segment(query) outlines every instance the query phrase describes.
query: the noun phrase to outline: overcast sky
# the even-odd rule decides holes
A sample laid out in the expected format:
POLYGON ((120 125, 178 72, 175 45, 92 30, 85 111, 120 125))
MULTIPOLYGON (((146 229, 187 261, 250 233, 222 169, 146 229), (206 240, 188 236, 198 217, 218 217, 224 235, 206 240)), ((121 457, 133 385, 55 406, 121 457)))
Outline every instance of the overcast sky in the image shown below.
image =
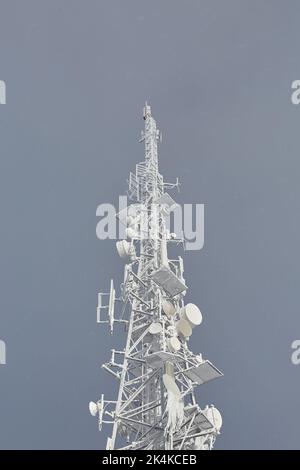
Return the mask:
POLYGON ((99 241, 96 237, 96 207, 103 202, 117 203, 119 194, 125 194, 128 174, 143 157, 143 147, 137 142, 143 125, 141 108, 147 98, 164 137, 160 150, 160 170, 170 182, 178 176, 182 184, 180 195, 172 194, 178 202, 205 203, 205 244, 203 250, 185 254, 185 276, 189 289, 187 300, 200 306, 204 319, 203 325, 194 331, 190 345, 224 372, 224 377, 198 388, 197 397, 201 407, 213 403, 222 412, 224 425, 216 449, 300 449, 299 427, 300 413, 299 398, 300 368, 291 364, 291 341, 300 338, 299 299, 300 258, 299 249, 300 170, 298 141, 300 109, 290 103, 291 82, 300 78, 299 59, 300 30, 299 25, 300 4, 295 0, 187 0, 126 0, 63 0, 0 0, 0 78, 7 84, 7 105, 0 105, 0 338, 7 343, 7 365, 0 367, 0 448, 78 448, 89 449, 104 448, 109 428, 98 434, 96 421, 88 414, 88 402, 105 393, 105 398, 116 399, 118 384, 99 367, 110 355, 109 349, 126 341, 121 328, 112 339, 104 326, 96 325, 95 310, 98 291, 106 291, 112 276, 117 284, 122 278, 122 264, 117 255, 113 241, 99 241))

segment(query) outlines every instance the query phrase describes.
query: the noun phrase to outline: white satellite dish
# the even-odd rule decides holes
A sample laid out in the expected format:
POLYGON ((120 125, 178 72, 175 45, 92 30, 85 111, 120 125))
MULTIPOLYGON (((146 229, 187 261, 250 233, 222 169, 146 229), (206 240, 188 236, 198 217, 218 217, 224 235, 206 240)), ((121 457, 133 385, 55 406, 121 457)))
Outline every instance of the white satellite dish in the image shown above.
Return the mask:
POLYGON ((205 410, 205 414, 207 418, 213 425, 216 429, 219 432, 222 426, 222 418, 221 414, 218 409, 213 406, 212 406, 205 410))
POLYGON ((164 312, 168 317, 172 317, 176 312, 175 306, 174 306, 172 302, 168 301, 164 301, 162 304, 162 308, 164 312))
POLYGON ((89 403, 89 411, 91 415, 95 417, 97 414, 99 410, 98 411, 98 406, 95 402, 91 401, 89 403))
POLYGON ((162 329, 162 325, 161 324, 157 322, 154 322, 150 324, 148 331, 145 337, 145 341, 151 343, 153 343, 154 350, 156 350, 158 346, 158 344, 155 344, 154 340, 157 335, 161 333, 162 329))
POLYGON ((150 326, 149 329, 149 333, 153 335, 155 335, 161 333, 162 329, 162 325, 161 324, 157 322, 153 322, 150 326))
POLYGON ((186 320, 182 318, 176 324, 176 328, 179 335, 184 337, 186 338, 191 336, 192 334, 192 327, 191 327, 189 322, 186 320))
POLYGON ((189 322, 189 323, 192 328, 202 323, 202 316, 201 312, 198 307, 194 304, 190 303, 186 304, 181 310, 181 318, 184 319, 189 322))
POLYGON ((168 343, 168 348, 171 352, 175 353, 179 351, 181 347, 181 344, 177 337, 173 336, 174 337, 169 338, 168 343))

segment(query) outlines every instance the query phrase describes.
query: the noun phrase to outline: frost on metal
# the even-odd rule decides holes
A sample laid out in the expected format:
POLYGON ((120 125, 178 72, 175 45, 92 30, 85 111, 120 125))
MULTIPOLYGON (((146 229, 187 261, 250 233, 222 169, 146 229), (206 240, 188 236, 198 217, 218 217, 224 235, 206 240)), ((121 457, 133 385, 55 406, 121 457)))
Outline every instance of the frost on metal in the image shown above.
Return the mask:
POLYGON ((167 215, 175 203, 167 191, 177 188, 178 183, 166 183, 158 168, 158 144, 160 140, 160 133, 152 116, 150 106, 146 103, 144 110, 145 127, 141 139, 145 146, 145 160, 137 164, 135 173, 130 173, 128 184, 128 195, 132 204, 121 218, 126 225, 127 240, 117 241, 116 248, 124 264, 124 279, 117 296, 113 280, 108 293, 98 293, 97 323, 108 323, 112 334, 116 323, 124 325, 127 336, 125 350, 112 350, 111 359, 101 366, 116 378, 119 388, 116 400, 106 400, 102 394, 98 402, 90 402, 89 407, 91 414, 97 417, 99 430, 105 422, 112 425, 112 434, 107 440, 107 449, 149 449, 205 450, 212 449, 222 424, 221 413, 212 405, 201 409, 195 399, 194 388, 223 375, 209 360, 204 359, 200 353, 193 353, 187 345, 193 330, 202 323, 202 314, 197 306, 184 300, 188 289, 184 277, 183 258, 169 259, 170 247, 184 248, 184 238, 169 231, 166 222, 167 215), (134 206, 135 211, 129 211, 134 206))

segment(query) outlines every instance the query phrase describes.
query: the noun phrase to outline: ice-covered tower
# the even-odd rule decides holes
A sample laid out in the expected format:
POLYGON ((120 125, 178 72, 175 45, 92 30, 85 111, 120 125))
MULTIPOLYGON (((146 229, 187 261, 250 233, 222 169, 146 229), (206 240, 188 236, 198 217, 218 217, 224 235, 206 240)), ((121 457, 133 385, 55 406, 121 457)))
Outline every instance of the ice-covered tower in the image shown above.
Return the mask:
POLYGON ((201 324, 202 316, 197 306, 184 301, 187 289, 183 275, 184 269, 182 258, 168 259, 169 244, 184 245, 184 238, 169 231, 169 215, 177 205, 167 191, 179 185, 165 182, 158 168, 158 144, 161 139, 150 106, 146 103, 143 114, 145 125, 141 140, 145 146, 145 160, 137 164, 135 173, 130 173, 128 195, 132 204, 118 214, 119 221, 126 226, 126 238, 117 242, 116 248, 124 264, 124 281, 120 288, 120 294, 117 298, 113 281, 111 281, 109 294, 98 294, 97 323, 109 323, 112 333, 115 323, 122 323, 125 327, 127 338, 124 350, 112 350, 111 360, 102 366, 119 381, 119 389, 117 399, 113 401, 104 399, 103 394, 97 402, 90 402, 89 408, 92 415, 98 417, 99 430, 105 422, 112 424, 112 433, 107 442, 107 449, 212 449, 222 424, 222 418, 218 410, 212 405, 202 409, 197 405, 194 394, 194 388, 222 375, 218 369, 198 352, 194 354, 188 347, 188 341, 194 328, 201 324))

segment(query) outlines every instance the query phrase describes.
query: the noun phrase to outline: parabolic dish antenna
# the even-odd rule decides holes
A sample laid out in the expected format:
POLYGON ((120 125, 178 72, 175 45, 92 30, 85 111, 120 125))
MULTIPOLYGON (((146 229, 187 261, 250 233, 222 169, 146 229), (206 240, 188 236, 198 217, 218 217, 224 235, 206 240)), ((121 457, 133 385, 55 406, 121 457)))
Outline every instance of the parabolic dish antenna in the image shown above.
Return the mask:
POLYGON ((149 329, 149 333, 153 335, 155 335, 161 333, 162 329, 162 325, 161 324, 157 322, 153 322, 150 326, 149 329))
POLYGON ((164 301, 162 305, 163 310, 166 315, 170 317, 174 315, 176 311, 176 310, 173 304, 169 301, 164 301))
POLYGON ((175 337, 171 337, 168 341, 168 346, 170 351, 175 353, 179 351, 181 347, 181 344, 177 337, 173 336, 175 337))
POLYGON ((206 416, 209 420, 214 426, 217 430, 218 431, 221 429, 222 425, 222 418, 221 414, 218 409, 213 406, 211 407, 210 407, 206 410, 205 411, 206 416))
POLYGON ((176 327, 178 334, 185 337, 190 337, 192 333, 192 327, 191 327, 189 322, 186 320, 182 318, 177 322, 176 327))
POLYGON ((98 412, 98 407, 96 403, 92 401, 90 401, 89 404, 89 411, 92 416, 96 416, 98 412))
POLYGON ((189 322, 192 328, 195 326, 200 325, 202 321, 202 316, 201 312, 198 307, 195 304, 189 303, 186 306, 181 309, 181 317, 189 322))

